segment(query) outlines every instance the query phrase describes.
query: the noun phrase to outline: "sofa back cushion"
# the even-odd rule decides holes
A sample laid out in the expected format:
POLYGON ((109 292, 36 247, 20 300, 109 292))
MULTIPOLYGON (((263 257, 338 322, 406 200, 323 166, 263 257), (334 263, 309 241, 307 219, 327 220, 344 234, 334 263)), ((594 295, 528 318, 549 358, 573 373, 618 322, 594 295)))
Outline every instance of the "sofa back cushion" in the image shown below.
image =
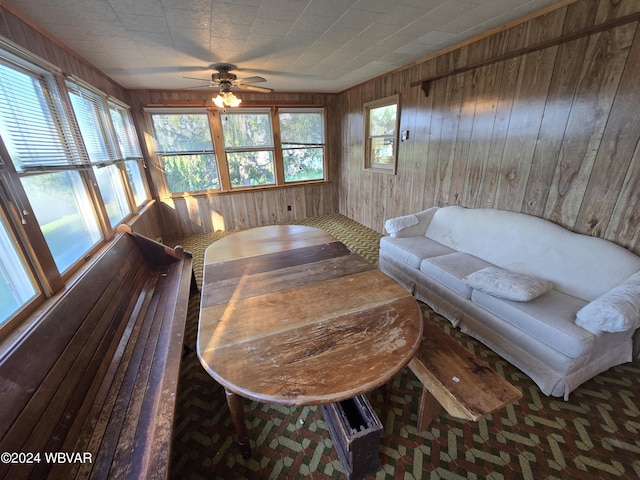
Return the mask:
POLYGON ((622 282, 640 269, 640 258, 624 248, 604 239, 574 233, 547 220, 526 214, 494 209, 468 209, 456 206, 441 207, 436 211, 426 231, 426 236, 456 250, 474 255, 499 267, 540 277, 552 281, 556 290, 589 301, 596 298, 622 282))

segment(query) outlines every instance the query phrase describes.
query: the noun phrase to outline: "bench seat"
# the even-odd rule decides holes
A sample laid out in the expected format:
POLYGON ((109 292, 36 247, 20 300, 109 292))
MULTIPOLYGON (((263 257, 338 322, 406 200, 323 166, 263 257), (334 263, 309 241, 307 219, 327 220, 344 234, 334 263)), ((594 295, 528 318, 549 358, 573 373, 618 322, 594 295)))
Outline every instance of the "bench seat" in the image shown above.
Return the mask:
POLYGON ((175 402, 190 288, 194 287, 191 255, 178 248, 174 250, 131 232, 119 234, 85 272, 57 297, 28 332, 13 345, 4 347, 0 361, 0 390, 5 406, 0 413, 0 451, 40 453, 40 462, 31 464, 0 464, 0 478, 168 478, 175 402), (76 462, 58 463, 48 462, 45 453, 81 453, 76 462))

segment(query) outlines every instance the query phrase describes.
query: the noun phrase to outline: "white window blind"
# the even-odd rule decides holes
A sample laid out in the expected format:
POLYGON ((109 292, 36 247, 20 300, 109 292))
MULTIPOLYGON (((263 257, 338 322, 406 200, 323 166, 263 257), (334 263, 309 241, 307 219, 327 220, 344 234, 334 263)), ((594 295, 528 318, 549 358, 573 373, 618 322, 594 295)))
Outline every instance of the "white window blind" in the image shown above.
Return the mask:
POLYGON ((44 75, 24 70, 11 64, 0 63, 0 133, 18 172, 45 167, 61 167, 86 163, 72 133, 69 120, 61 103, 59 93, 53 81, 44 75))
POLYGON ((113 125, 120 150, 125 160, 134 159, 141 159, 142 155, 138 140, 129 109, 110 101, 109 104, 109 109, 113 125))
POLYGON ((72 105, 76 116, 84 144, 92 164, 97 164, 114 161, 122 158, 115 140, 115 135, 111 127, 109 111, 105 97, 73 82, 67 82, 67 86, 72 105))

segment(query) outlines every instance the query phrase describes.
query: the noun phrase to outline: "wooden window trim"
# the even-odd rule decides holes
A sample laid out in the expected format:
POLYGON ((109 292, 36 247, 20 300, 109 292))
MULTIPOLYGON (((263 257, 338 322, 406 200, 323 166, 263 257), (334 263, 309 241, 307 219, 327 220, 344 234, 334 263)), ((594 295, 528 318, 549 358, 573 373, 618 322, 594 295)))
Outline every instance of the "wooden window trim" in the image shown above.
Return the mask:
POLYGON ((364 103, 364 169, 368 171, 387 174, 395 175, 397 171, 399 131, 401 110, 400 103, 400 95, 396 94, 387 97, 364 103), (394 135, 374 136, 370 135, 370 111, 377 108, 396 104, 396 122, 394 135), (393 157, 393 163, 388 165, 376 163, 372 161, 371 141, 374 138, 391 138, 394 140, 393 157))

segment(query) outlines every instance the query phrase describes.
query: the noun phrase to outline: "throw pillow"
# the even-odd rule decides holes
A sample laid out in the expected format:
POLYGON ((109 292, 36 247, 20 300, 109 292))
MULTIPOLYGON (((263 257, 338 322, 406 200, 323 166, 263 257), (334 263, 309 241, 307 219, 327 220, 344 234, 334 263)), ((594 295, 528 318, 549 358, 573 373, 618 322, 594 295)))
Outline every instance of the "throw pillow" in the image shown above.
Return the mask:
POLYGON ((507 300, 520 301, 529 301, 534 299, 546 292, 552 288, 552 283, 546 280, 537 277, 503 269, 496 267, 486 267, 471 274, 461 279, 471 287, 493 296, 507 300))
POLYGON ((576 315, 576 324, 595 334, 603 332, 620 332, 640 328, 640 283, 634 281, 621 284, 591 302, 578 311, 576 315))

